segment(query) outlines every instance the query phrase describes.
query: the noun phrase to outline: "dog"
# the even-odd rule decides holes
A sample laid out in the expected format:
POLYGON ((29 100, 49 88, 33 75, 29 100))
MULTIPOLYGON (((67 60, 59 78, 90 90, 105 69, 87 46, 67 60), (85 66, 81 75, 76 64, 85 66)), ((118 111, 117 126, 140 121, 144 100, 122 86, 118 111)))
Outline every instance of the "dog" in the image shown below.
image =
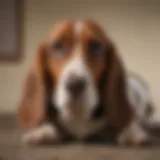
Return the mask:
POLYGON ((152 101, 149 89, 139 78, 133 74, 129 74, 119 54, 113 41, 109 38, 100 25, 92 20, 66 20, 55 25, 51 31, 46 41, 40 45, 34 56, 32 65, 29 70, 26 79, 18 108, 18 120, 25 133, 23 134, 22 139, 24 143, 31 144, 40 144, 46 142, 54 142, 52 143, 62 142, 66 136, 70 136, 76 140, 82 141, 87 137, 99 132, 108 127, 112 127, 118 130, 118 134, 115 138, 117 143, 122 144, 140 145, 148 139, 148 135, 141 125, 142 122, 149 116, 152 109, 152 101))

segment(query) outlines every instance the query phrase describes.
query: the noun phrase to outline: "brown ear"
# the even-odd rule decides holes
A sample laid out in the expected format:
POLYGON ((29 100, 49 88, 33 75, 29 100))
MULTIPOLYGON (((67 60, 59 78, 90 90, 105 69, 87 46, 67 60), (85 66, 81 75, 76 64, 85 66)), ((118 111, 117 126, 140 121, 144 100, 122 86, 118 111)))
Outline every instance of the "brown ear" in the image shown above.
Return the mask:
POLYGON ((109 46, 109 50, 107 52, 106 69, 105 76, 103 82, 105 85, 103 91, 104 91, 102 95, 104 96, 102 100, 104 103, 106 107, 107 119, 108 124, 111 126, 119 128, 122 128, 131 120, 133 111, 132 113, 131 107, 128 101, 128 99, 126 93, 126 77, 124 67, 122 62, 118 56, 115 48, 112 43, 112 45, 109 46))
POLYGON ((37 53, 36 54, 33 62, 33 66, 30 69, 26 78, 25 85, 24 83, 23 93, 21 98, 20 103, 18 110, 18 119, 21 125, 24 129, 29 129, 36 126, 37 125, 41 122, 42 122, 45 117, 45 106, 44 108, 45 102, 45 97, 46 91, 44 79, 45 61, 45 46, 40 46, 37 53))

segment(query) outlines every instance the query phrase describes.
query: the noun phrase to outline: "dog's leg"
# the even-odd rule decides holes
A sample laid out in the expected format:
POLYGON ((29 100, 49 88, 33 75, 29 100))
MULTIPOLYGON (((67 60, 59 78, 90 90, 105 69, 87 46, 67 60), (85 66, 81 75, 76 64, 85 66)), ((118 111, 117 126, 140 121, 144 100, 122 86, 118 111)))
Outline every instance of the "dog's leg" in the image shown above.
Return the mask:
POLYGON ((48 123, 44 123, 46 124, 41 125, 38 127, 34 129, 29 131, 23 135, 22 140, 24 143, 29 144, 36 144, 34 145, 38 144, 53 143, 57 143, 60 139, 61 138, 57 128, 52 124, 48 123))

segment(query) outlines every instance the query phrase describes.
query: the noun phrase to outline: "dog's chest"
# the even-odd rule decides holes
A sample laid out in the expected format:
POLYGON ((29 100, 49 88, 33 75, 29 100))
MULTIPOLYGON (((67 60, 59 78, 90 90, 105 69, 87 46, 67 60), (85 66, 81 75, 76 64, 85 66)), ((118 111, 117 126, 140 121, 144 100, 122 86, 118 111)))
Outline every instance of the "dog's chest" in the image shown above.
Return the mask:
POLYGON ((101 129, 104 125, 105 123, 103 122, 105 122, 103 118, 101 118, 97 120, 92 120, 83 115, 82 117, 82 115, 78 115, 68 114, 68 116, 63 116, 62 114, 59 119, 62 125, 65 129, 66 130, 72 135, 78 139, 82 139, 89 135, 94 133, 101 129))

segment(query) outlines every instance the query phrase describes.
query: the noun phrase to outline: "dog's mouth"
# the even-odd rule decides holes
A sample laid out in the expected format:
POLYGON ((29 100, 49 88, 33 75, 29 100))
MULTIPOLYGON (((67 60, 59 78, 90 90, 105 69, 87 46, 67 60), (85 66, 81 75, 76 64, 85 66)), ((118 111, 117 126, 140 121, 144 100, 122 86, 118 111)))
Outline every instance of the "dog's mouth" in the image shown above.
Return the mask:
POLYGON ((71 107, 78 108, 87 107, 87 104, 85 102, 85 94, 80 94, 82 95, 73 95, 75 96, 69 95, 69 98, 67 104, 66 103, 67 106, 73 108, 71 107))

